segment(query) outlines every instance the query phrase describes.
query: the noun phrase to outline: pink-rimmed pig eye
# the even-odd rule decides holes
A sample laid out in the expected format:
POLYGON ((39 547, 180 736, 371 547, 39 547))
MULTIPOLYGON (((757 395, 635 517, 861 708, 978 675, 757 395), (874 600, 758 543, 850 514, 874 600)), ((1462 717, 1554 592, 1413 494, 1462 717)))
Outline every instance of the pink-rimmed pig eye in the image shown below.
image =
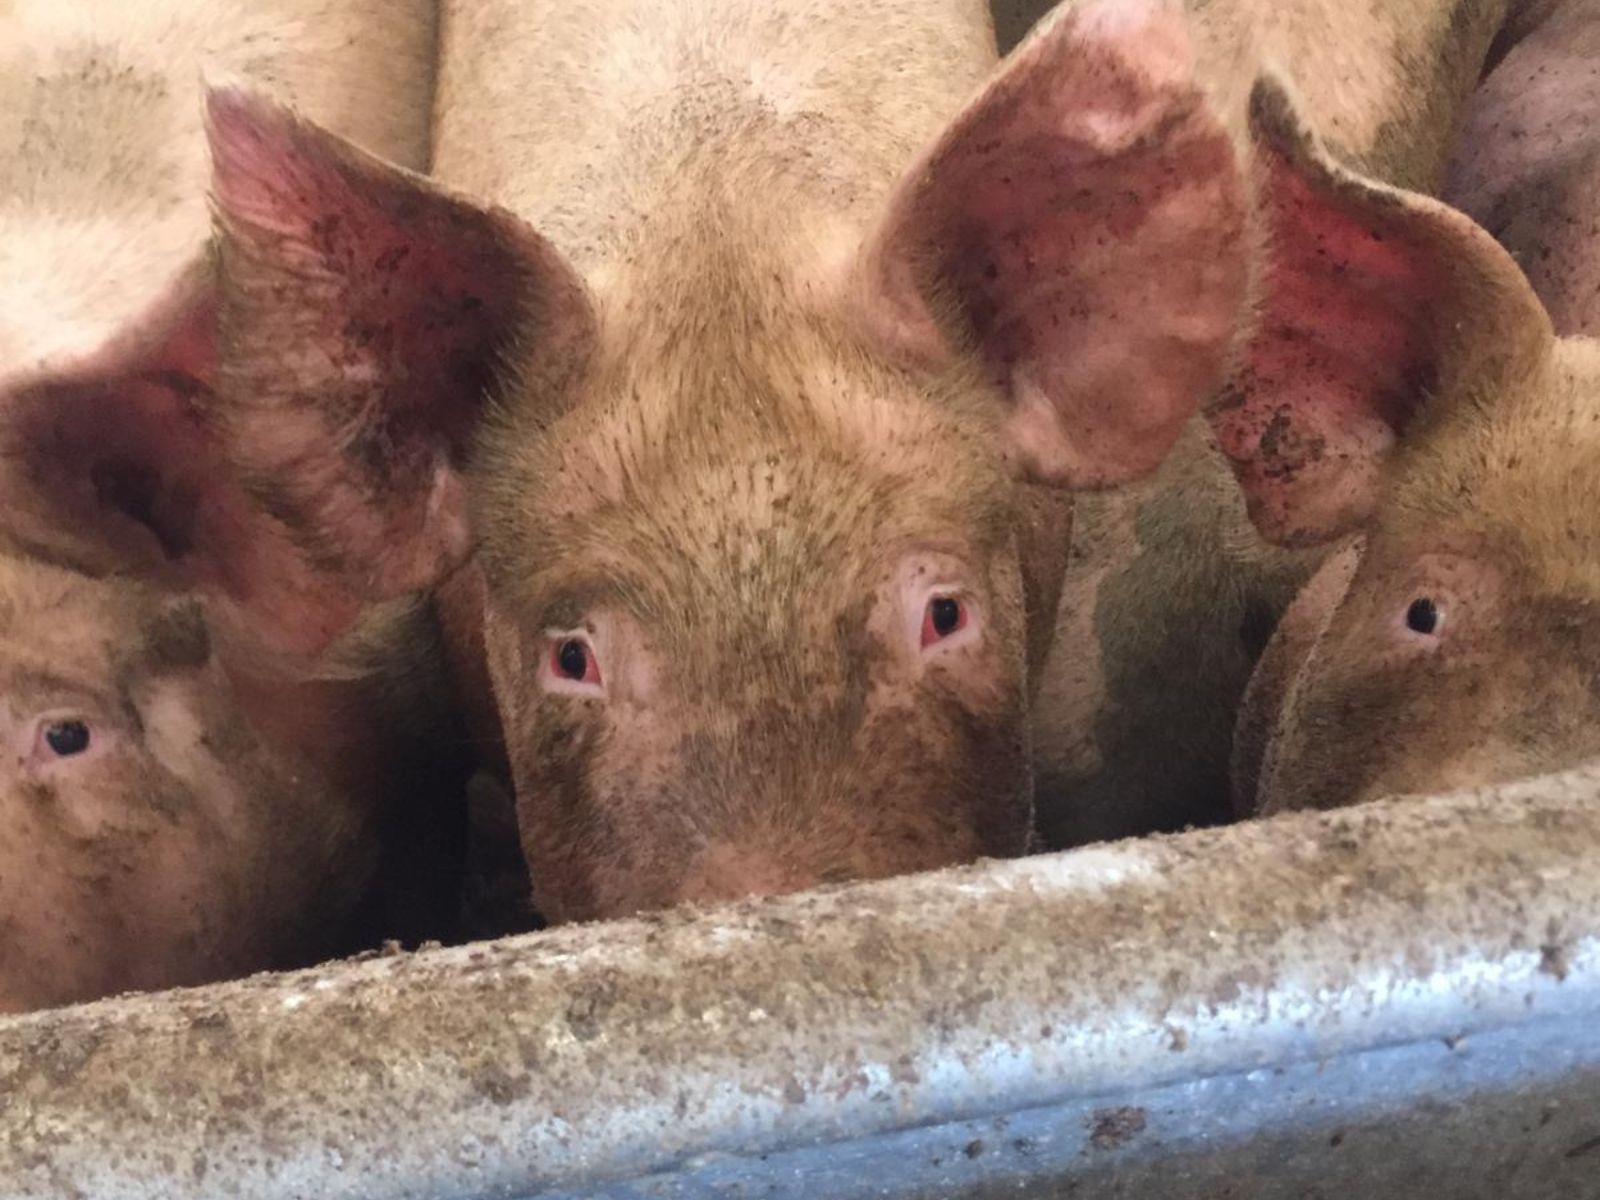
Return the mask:
POLYGON ((24 760, 33 770, 42 770, 84 762, 97 757, 113 739, 111 730, 79 713, 67 711, 45 714, 36 718, 22 749, 24 760))
POLYGON ((92 743, 92 732, 87 722, 73 717, 41 723, 39 736, 42 750, 47 754, 62 759, 75 757, 88 751, 92 743))
POLYGON ((600 680, 598 664, 590 648, 580 639, 573 638, 560 641, 554 647, 552 665, 557 674, 571 681, 598 684, 600 680))
POLYGON ((969 609, 965 602, 956 597, 936 594, 929 597, 925 605, 921 628, 920 646, 926 649, 955 635, 967 627, 970 619, 969 609))
POLYGON ((601 691, 603 682, 600 663, 594 646, 585 634, 573 633, 550 633, 546 660, 547 690, 571 694, 594 695, 601 691))

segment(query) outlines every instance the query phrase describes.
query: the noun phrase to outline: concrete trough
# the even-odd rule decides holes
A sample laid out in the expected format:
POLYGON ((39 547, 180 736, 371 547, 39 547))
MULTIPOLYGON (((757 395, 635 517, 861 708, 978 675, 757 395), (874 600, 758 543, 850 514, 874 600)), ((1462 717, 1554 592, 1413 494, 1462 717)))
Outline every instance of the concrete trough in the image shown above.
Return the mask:
POLYGON ((196 1198, 743 1197, 846 1199, 873 1197, 1480 1197, 1497 1200, 1600 1198, 1600 768, 1498 788, 1285 818, 690 913, 584 927, 0 1020, 0 1193, 7 1197, 196 1198))

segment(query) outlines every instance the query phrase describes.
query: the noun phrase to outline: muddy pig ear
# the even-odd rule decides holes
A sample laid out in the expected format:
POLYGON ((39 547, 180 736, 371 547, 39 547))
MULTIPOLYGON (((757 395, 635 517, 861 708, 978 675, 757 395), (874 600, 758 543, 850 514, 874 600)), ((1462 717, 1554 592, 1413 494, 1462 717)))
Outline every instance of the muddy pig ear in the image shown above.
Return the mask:
POLYGON ((1285 545, 1317 544, 1358 528, 1377 504, 1385 464, 1400 441, 1420 438, 1454 406, 1484 401, 1528 369, 1553 339, 1549 320, 1519 269, 1487 233, 1458 211, 1424 196, 1379 185, 1336 165, 1304 124, 1284 83, 1266 74, 1251 91, 1250 117, 1267 259, 1258 322, 1236 379, 1209 409, 1209 417, 1247 497, 1252 520, 1268 538, 1285 545))
POLYGON ((594 318, 582 284, 549 243, 508 214, 450 196, 425 179, 378 160, 264 99, 232 86, 209 91, 207 102, 221 279, 219 420, 231 453, 264 503, 288 522, 320 568, 374 598, 427 587, 465 558, 470 550, 462 469, 489 385, 516 342, 519 355, 535 359, 540 402, 557 403, 588 353, 594 318))
POLYGON ((1160 0, 1084 0, 1026 43, 903 178, 860 263, 864 312, 876 335, 934 364, 953 350, 974 348, 1006 398, 1005 447, 1036 480, 1080 486, 1110 484, 1143 475, 1160 463, 1188 417, 1223 382, 1243 319, 1248 285, 1246 182, 1236 142, 1196 81, 1194 62, 1180 6, 1160 0))
POLYGON ((257 644, 277 653, 313 655, 346 630, 358 611, 355 600, 312 572, 281 526, 251 501, 224 455, 205 417, 215 372, 213 276, 204 260, 179 277, 150 308, 129 321, 113 340, 84 359, 0 388, 0 517, 10 537, 38 556, 91 573, 129 575, 177 593, 200 595, 227 608, 230 620, 257 644))

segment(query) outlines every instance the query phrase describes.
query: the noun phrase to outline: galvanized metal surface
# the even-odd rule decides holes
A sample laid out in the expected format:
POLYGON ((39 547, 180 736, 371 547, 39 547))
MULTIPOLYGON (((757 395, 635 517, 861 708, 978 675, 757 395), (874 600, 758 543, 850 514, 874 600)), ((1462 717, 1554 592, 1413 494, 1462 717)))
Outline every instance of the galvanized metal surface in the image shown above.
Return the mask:
POLYGON ((0 1024, 0 1188, 8 1196, 162 1197, 797 1196, 1390 1196, 1579 1197, 1600 1194, 1600 772, 1589 770, 1472 795, 1372 806, 842 889, 702 914, 674 914, 12 1019, 0 1024))

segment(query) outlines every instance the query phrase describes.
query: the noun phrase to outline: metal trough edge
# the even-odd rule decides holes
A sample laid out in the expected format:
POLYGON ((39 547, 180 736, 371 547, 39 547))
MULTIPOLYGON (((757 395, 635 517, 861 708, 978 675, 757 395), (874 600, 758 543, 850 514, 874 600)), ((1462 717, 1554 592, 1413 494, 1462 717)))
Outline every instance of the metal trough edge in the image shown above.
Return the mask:
POLYGON ((9 1197, 349 1197, 696 1196, 1415 1195, 1431 1168, 1458 1181, 1439 1196, 1600 1196, 1600 767, 1497 788, 1254 823, 813 893, 701 913, 668 914, 0 1020, 0 1192, 9 1197))

